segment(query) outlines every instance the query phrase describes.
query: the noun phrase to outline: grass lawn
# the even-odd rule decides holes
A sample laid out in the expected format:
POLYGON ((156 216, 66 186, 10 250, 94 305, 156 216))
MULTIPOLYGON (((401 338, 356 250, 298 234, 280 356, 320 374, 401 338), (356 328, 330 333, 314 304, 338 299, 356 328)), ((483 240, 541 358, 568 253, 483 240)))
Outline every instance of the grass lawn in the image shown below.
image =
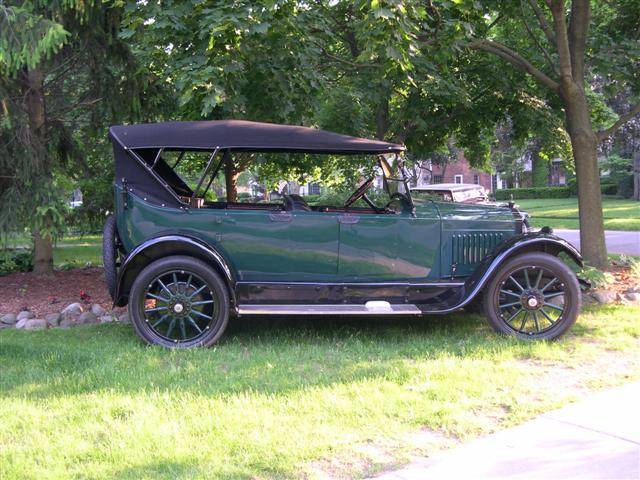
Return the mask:
MULTIPOLYGON (((579 229, 578 214, 578 205, 577 198, 566 198, 562 199, 527 199, 517 200, 516 203, 520 205, 521 209, 531 214, 531 220, 532 226, 539 228, 546 225, 560 229, 579 229)), ((613 230, 640 231, 640 202, 632 200, 609 197, 603 197, 604 229, 613 230)))
POLYGON ((570 335, 556 343, 522 343, 493 334, 479 316, 467 314, 419 319, 272 319, 235 319, 226 335, 216 348, 193 351, 169 351, 141 345, 128 325, 102 325, 34 332, 0 329, 0 470, 3 478, 114 478, 125 479, 156 478, 320 478, 326 476, 355 479, 404 462, 413 454, 427 455, 442 447, 518 423, 580 397, 593 390, 640 379, 640 307, 615 306, 585 311, 570 335))
POLYGON ((82 266, 88 262, 94 265, 102 265, 102 235, 88 235, 80 237, 65 237, 59 241, 54 249, 54 265, 58 266, 64 263, 75 263, 82 266))

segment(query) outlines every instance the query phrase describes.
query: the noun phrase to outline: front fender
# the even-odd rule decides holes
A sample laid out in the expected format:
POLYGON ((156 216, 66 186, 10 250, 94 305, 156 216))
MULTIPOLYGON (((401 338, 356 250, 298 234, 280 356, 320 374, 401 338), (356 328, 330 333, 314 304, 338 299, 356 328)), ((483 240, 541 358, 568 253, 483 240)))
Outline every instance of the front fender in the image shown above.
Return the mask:
POLYGON ((123 306, 127 304, 129 292, 135 278, 140 271, 153 261, 163 257, 177 255, 189 255, 204 261, 212 266, 217 272, 221 274, 227 285, 231 299, 235 304, 235 276, 223 256, 212 247, 198 239, 184 235, 171 234, 152 238, 135 247, 126 257, 119 268, 114 301, 115 306, 123 306))
POLYGON ((581 268, 584 264, 580 252, 569 242, 550 233, 541 232, 523 234, 512 237, 498 246, 493 252, 484 258, 465 282, 463 300, 450 311, 463 307, 473 300, 476 296, 488 282, 505 260, 519 254, 534 251, 545 252, 556 256, 560 253, 567 253, 581 268))

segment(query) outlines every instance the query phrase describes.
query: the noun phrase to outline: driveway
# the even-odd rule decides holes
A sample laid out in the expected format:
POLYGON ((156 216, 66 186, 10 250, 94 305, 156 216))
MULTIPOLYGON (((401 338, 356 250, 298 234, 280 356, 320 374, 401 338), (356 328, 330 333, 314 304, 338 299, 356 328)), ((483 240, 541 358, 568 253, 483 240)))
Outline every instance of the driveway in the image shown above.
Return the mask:
MULTIPOLYGON (((640 232, 634 231, 618 231, 606 230, 605 236, 608 253, 624 254, 640 256, 640 232)), ((579 249, 580 247, 580 230, 568 230, 554 229, 554 233, 558 236, 568 241, 579 249)))
POLYGON ((469 478, 487 480, 564 480, 568 479, 593 480, 637 480, 640 476, 640 418, 637 414, 637 405, 640 394, 640 383, 636 382, 616 389, 597 394, 581 402, 547 413, 517 427, 484 437, 430 458, 421 459, 398 471, 381 475, 371 480, 453 480, 469 478))

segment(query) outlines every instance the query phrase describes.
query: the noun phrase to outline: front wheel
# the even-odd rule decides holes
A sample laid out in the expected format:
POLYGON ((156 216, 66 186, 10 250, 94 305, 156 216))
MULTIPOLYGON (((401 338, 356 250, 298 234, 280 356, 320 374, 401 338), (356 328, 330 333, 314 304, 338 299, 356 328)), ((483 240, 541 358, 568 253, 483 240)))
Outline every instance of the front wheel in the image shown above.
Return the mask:
POLYGON ((577 278, 568 266, 556 257, 545 253, 533 252, 515 257, 507 261, 497 272, 485 289, 483 297, 483 305, 486 316, 490 324, 496 331, 513 335, 526 339, 555 339, 562 335, 575 323, 580 307, 581 294, 577 278))
POLYGON ((212 345, 219 339, 227 326, 229 314, 229 298, 227 288, 220 276, 205 263, 195 258, 183 256, 171 256, 153 262, 142 270, 132 285, 129 300, 129 313, 136 332, 145 342, 172 348, 186 348, 212 345))

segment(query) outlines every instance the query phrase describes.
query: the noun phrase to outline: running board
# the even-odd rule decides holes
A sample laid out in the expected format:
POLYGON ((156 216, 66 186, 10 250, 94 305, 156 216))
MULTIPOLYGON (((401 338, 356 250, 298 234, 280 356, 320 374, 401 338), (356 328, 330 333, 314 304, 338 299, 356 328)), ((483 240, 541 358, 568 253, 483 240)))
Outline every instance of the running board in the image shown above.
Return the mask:
POLYGON ((410 304, 390 304, 387 302, 371 301, 364 304, 355 305, 353 304, 296 304, 284 305, 262 304, 252 305, 248 304, 244 305, 238 305, 237 311, 239 315, 421 315, 422 311, 417 306, 410 304))

